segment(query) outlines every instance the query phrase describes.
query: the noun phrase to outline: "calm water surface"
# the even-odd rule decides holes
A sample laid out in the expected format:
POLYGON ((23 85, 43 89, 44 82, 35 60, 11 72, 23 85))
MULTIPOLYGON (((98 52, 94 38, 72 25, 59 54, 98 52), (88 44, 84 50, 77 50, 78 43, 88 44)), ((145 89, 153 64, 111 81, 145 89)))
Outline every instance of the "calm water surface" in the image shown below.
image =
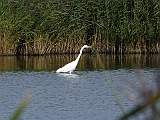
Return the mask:
MULTIPOLYGON (((150 88, 154 88, 155 84, 155 78, 156 76, 155 67, 158 55, 147 56, 129 55, 128 56, 102 55, 100 56, 103 62, 106 69, 103 72, 96 56, 84 54, 81 58, 77 67, 76 71, 73 72, 73 74, 58 74, 55 72, 58 68, 75 59, 77 55, 63 55, 36 57, 31 56, 29 57, 1 56, 0 59, 0 103, 0 114, 1 120, 8 120, 11 115, 16 108, 27 93, 32 92, 33 94, 31 101, 25 110, 20 119, 21 120, 113 120, 118 118, 122 113, 117 103, 108 83, 108 79, 112 82, 125 110, 128 111, 134 108, 135 106, 133 102, 124 97, 122 93, 119 89, 122 87, 131 93, 137 95, 137 90, 132 89, 123 81, 123 77, 127 78, 127 80, 135 84, 140 85, 140 84, 133 68, 139 68, 141 73, 145 76, 145 80, 150 88)), ((146 116, 136 116, 136 118, 141 119, 145 119, 146 116)))

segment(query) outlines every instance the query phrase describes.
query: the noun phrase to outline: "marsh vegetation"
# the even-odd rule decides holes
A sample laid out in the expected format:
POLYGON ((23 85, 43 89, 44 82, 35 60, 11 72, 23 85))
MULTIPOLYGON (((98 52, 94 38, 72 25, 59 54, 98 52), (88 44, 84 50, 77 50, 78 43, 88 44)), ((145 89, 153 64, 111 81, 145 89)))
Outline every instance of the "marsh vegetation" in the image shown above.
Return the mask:
POLYGON ((75 0, 47 0, 43 1, 39 0, 1 0, 0 5, 0 54, 16 54, 27 55, 34 54, 39 55, 61 53, 77 53, 81 47, 85 44, 94 46, 93 52, 95 50, 102 53, 156 53, 160 52, 159 46, 160 34, 160 28, 159 30, 160 22, 160 13, 159 0, 91 0, 81 0, 83 1, 75 0))

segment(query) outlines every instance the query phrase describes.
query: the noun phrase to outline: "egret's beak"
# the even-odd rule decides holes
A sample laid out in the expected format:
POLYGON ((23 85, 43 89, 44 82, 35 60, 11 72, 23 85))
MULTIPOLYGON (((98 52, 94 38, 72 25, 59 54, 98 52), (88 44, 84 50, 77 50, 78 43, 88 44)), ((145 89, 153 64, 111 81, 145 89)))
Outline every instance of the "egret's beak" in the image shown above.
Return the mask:
POLYGON ((93 48, 90 46, 88 46, 88 48, 93 48))

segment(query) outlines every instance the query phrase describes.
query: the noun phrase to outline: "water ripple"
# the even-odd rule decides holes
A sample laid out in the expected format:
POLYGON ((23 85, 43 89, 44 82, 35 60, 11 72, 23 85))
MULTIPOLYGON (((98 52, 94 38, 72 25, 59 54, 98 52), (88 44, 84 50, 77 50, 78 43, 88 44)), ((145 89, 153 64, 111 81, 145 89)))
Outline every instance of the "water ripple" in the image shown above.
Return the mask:
MULTIPOLYGON (((104 72, 98 71, 74 71, 74 74, 58 74, 54 71, 49 72, 45 71, 37 72, 30 71, 22 72, 0 72, 0 91, 1 89, 0 96, 1 96, 0 100, 1 102, 0 115, 3 120, 7 120, 23 98, 28 92, 33 91, 33 97, 30 103, 25 111, 21 117, 21 119, 25 120, 29 119, 36 120, 52 120, 50 119, 60 120, 108 120, 106 119, 113 120, 122 114, 113 95, 108 84, 107 79, 110 79, 115 87, 120 86, 124 86, 123 82, 121 81, 119 76, 122 75, 134 82, 135 75, 133 70, 118 69, 120 70, 109 70, 104 72)), ((146 75, 148 83, 152 86, 154 86, 153 81, 155 75, 154 71, 146 70, 141 71, 146 75)), ((129 110, 133 107, 133 103, 125 98, 121 94, 121 93, 117 91, 123 103, 125 108, 129 110)))

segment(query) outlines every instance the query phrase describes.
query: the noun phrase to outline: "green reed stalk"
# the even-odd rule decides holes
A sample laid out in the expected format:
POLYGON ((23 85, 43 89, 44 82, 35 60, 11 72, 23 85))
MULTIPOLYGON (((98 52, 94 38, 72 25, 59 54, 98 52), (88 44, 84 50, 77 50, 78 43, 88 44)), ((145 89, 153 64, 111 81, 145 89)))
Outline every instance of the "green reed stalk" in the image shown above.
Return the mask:
MULTIPOLYGON (((106 79, 113 94, 115 98, 117 103, 118 103, 118 105, 122 112, 125 117, 126 114, 125 109, 124 108, 119 97, 118 96, 114 87, 110 79, 108 77, 106 72, 106 79)), ((105 69, 104 65, 98 53, 96 53, 96 55, 98 58, 99 63, 102 68, 102 70, 106 70, 105 69)))
POLYGON ((18 120, 18 119, 28 104, 31 99, 32 95, 31 94, 27 94, 25 98, 23 99, 21 103, 18 107, 17 110, 16 109, 10 119, 11 120, 18 120))

